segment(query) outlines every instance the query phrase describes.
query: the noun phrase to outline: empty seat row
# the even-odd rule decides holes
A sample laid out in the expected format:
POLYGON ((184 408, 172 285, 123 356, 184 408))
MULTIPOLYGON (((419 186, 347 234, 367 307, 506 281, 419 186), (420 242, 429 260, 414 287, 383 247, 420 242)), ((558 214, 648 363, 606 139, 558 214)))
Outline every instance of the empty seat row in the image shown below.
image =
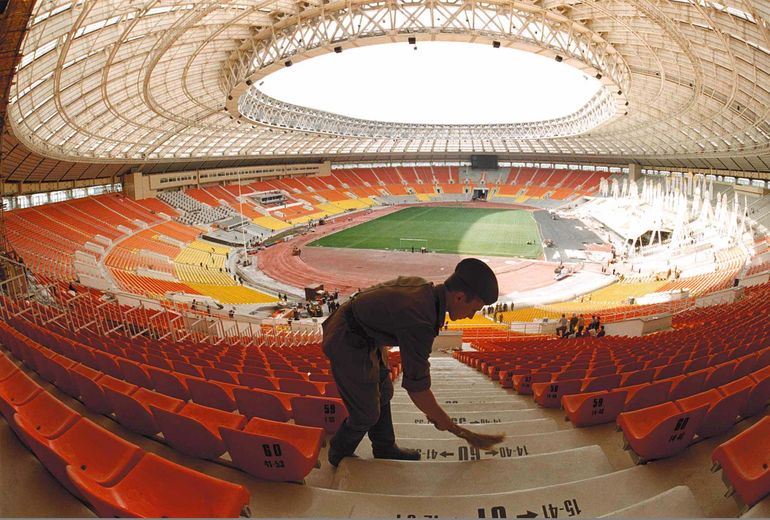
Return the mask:
MULTIPOLYGON (((255 457, 262 461, 255 476, 271 480, 302 480, 316 463, 324 431, 322 427, 283 423, 254 416, 248 416, 188 402, 120 380, 52 352, 24 337, 15 337, 18 344, 10 347, 34 369, 62 390, 79 399, 92 411, 107 415, 114 413, 117 420, 128 428, 144 435, 155 436, 162 432, 164 441, 180 452, 197 457, 214 459, 229 451, 234 464, 242 469, 251 468, 255 457), (251 458, 237 458, 231 450, 241 453, 245 450, 240 446, 247 440, 252 452, 251 458), (230 435, 223 440, 222 429, 241 430, 249 435, 230 435), (265 451, 260 443, 267 437, 275 449, 265 451), (273 454, 277 449, 282 458, 277 463, 273 454), (280 438, 271 436, 262 430, 282 434, 280 438), (240 444, 228 447, 226 439, 240 444)), ((347 414, 341 402, 294 395, 289 403, 295 407, 300 420, 323 425, 333 432, 347 414)), ((270 414, 270 406, 275 407, 275 397, 266 392, 244 390, 244 408, 258 415, 270 414)), ((3 343, 15 343, 4 335, 3 343)), ((22 393, 18 398, 27 400, 30 396, 22 393)), ((278 420, 287 420, 284 414, 278 420)))
POLYGON ((770 365, 748 375, 719 387, 706 390, 685 398, 668 401, 634 411, 619 413, 617 420, 618 426, 623 432, 627 445, 641 462, 671 456, 687 448, 696 434, 700 439, 724 433, 732 428, 738 417, 746 418, 762 412, 770 400, 770 365))
POLYGON ((215 478, 174 463, 140 448, 126 441, 78 414, 44 390, 4 355, 0 353, 0 411, 19 437, 33 452, 44 466, 74 495, 86 501, 102 517, 238 517, 249 502, 249 493, 244 487, 215 478))

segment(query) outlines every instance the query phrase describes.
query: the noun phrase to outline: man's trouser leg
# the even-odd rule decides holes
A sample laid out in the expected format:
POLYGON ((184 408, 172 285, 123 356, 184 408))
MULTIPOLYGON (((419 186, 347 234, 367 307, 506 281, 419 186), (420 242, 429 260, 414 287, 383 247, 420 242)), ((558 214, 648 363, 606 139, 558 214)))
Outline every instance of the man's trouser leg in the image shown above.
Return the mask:
MULTIPOLYGON (((331 369, 339 392, 348 412, 348 416, 330 441, 329 462, 336 466, 342 458, 353 455, 358 445, 368 431, 378 423, 380 411, 380 398, 379 383, 374 375, 370 378, 364 375, 362 371, 352 372, 341 359, 339 365, 332 360, 331 369)), ((360 352, 359 354, 368 357, 368 354, 376 354, 372 352, 360 352)))
POLYGON ((379 418, 376 424, 369 429, 368 435, 372 445, 374 453, 386 451, 392 449, 395 445, 395 436, 392 418, 390 402, 393 395, 393 386, 390 376, 390 370, 381 362, 380 367, 379 396, 380 396, 380 409, 379 418))

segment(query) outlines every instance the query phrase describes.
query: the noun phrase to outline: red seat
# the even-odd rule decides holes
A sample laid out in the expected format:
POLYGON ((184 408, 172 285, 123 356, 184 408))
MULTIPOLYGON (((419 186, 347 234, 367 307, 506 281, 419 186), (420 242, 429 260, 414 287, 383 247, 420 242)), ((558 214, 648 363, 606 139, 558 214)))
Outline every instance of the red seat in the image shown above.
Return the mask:
POLYGON ((233 386, 215 381, 208 381, 193 377, 187 378, 187 384, 193 401, 198 404, 226 411, 233 411, 237 409, 232 390, 233 386))
POLYGON ((758 356, 754 354, 751 355, 743 356, 736 361, 735 369, 733 373, 733 379, 737 379, 746 376, 752 372, 756 368, 758 356))
POLYGON ((318 459, 323 433, 322 429, 256 418, 252 418, 243 430, 221 427, 220 432, 229 453, 236 466, 259 478, 276 481, 300 481, 312 470, 318 459))
POLYGON ((533 383, 532 388, 534 399, 540 406, 552 408, 556 408, 560 406, 562 396, 565 395, 579 393, 583 383, 582 379, 560 381, 533 383))
POLYGON ((87 473, 74 466, 68 466, 67 471, 70 479, 101 517, 143 517, 150 518, 173 517, 224 517, 237 518, 250 499, 248 491, 242 486, 223 481, 169 461, 151 453, 146 453, 124 477, 115 482, 101 484, 89 478, 87 473))
POLYGON ((237 388, 233 388, 233 393, 239 413, 249 418, 258 417, 284 422, 289 420, 292 416, 291 409, 291 394, 286 394, 282 392, 247 388, 237 388))
POLYGON ((323 428, 329 433, 335 433, 343 421, 349 415, 341 399, 328 397, 300 396, 291 397, 291 405, 295 423, 302 425, 323 428))
POLYGON ((723 472, 723 478, 735 491, 743 502, 749 507, 753 506, 770 492, 770 433, 770 417, 765 417, 752 426, 717 447, 712 454, 712 460, 715 464, 714 470, 721 468, 723 472))
POLYGON ((681 411, 674 402, 669 401, 664 403, 634 411, 619 414, 617 420, 618 425, 622 430, 628 447, 632 449, 642 463, 650 460, 668 457, 680 452, 688 446, 699 428, 710 405, 706 404, 692 410, 681 411))
POLYGON ((733 374, 737 363, 734 361, 729 361, 715 367, 713 371, 708 375, 704 383, 704 389, 716 388, 733 380, 733 374))
POLYGON ((557 381, 577 379, 583 379, 586 375, 587 370, 583 369, 577 370, 569 370, 555 374, 552 381, 557 381))
POLYGON ((654 368, 621 373, 621 379, 618 385, 619 387, 630 386, 645 383, 650 383, 655 375, 656 369, 654 368))
POLYGON ((257 388, 267 390, 278 390, 275 378, 249 373, 242 373, 238 376, 240 384, 252 388, 257 388))
POLYGON ((34 430, 40 435, 47 438, 58 436, 80 418, 78 414, 47 392, 42 391, 25 404, 17 407, 17 412, 9 423, 18 434, 25 444, 29 445, 29 441, 23 432, 34 430))
POLYGON ((180 360, 173 360, 172 363, 174 372, 201 378, 203 377, 203 373, 200 367, 185 362, 180 360))
POLYGON ((43 391, 41 387, 25 373, 20 370, 0 383, 0 412, 10 423, 12 418, 18 407, 30 402, 33 398, 43 391))
POLYGON ((160 430, 150 409, 150 405, 170 411, 176 411, 182 408, 184 401, 140 387, 132 394, 128 395, 105 386, 104 393, 114 412, 118 421, 127 428, 143 435, 151 436, 157 434, 160 430))
POLYGON ((601 391, 568 395, 564 395, 561 400, 561 405, 570 421, 576 427, 582 427, 614 421, 619 413, 623 411, 627 394, 627 389, 617 389, 610 391, 601 391))
POLYGON ((617 373, 617 366, 613 363, 602 366, 596 366, 589 371, 586 377, 589 378, 594 378, 617 373))
POLYGON ((682 373, 690 373, 704 369, 708 366, 708 356, 701 356, 696 358, 695 358, 688 362, 687 363, 682 373))
POLYGON ((713 369, 705 369, 694 373, 690 373, 673 378, 673 381, 669 395, 669 399, 672 401, 698 393, 704 390, 705 381, 708 375, 713 369))
POLYGON ((231 372, 217 368, 211 367, 203 367, 202 369, 205 377, 210 380, 232 384, 237 384, 238 382, 235 377, 231 372))
POLYGON ((283 370, 276 370, 274 367, 273 373, 273 377, 285 379, 306 379, 304 375, 296 371, 291 369, 283 370))
POLYGON ((136 463, 144 452, 139 448, 85 418, 81 418, 59 435, 52 438, 46 438, 35 430, 25 430, 25 434, 30 442, 30 447, 42 464, 70 491, 79 496, 77 489, 72 485, 67 475, 66 466, 78 468, 91 479, 99 483, 111 483, 123 477, 136 463))
POLYGON ((322 393, 317 384, 309 381, 297 379, 278 379, 279 386, 279 390, 283 392, 300 395, 321 396, 322 393))
POLYGON ((585 380, 581 392, 590 392, 602 390, 610 390, 618 387, 621 379, 621 375, 616 373, 613 373, 596 377, 585 380))
POLYGON ((99 370, 104 373, 119 379, 123 379, 123 373, 118 364, 114 355, 103 352, 102 351, 94 350, 93 354, 99 370))
POLYGON ((156 391, 172 397, 186 401, 190 399, 190 395, 189 390, 186 384, 186 379, 181 379, 185 376, 179 376, 169 371, 153 367, 147 367, 148 373, 156 391))
POLYGON ((310 381, 325 382, 334 382, 334 379, 332 375, 314 372, 310 374, 309 379, 310 381))
POLYGON ((656 380, 660 380, 665 379, 682 374, 682 373, 687 362, 681 361, 683 362, 677 362, 657 368, 654 378, 656 380))
POLYGON ((171 370, 172 368, 171 362, 167 359, 158 355, 152 354, 147 354, 146 357, 148 364, 154 367, 167 370, 171 370))
POLYGON ((117 361, 122 373, 122 379, 135 385, 149 389, 153 389, 154 385, 147 371, 143 366, 136 362, 125 359, 118 359, 117 361))
POLYGON ((20 369, 4 354, 0 354, 0 382, 4 381, 16 373, 20 369))
POLYGON ((512 384, 517 393, 523 395, 530 395, 533 393, 532 388, 532 383, 550 382, 551 378, 551 372, 534 372, 536 373, 524 374, 516 374, 512 376, 512 384))
POLYGON ((767 405, 770 400, 770 367, 754 372, 750 376, 756 383, 750 392, 747 402, 744 409, 744 417, 752 416, 761 413, 767 405))
POLYGON ((93 380, 75 371, 70 373, 78 388, 81 400, 90 411, 106 415, 112 412, 112 407, 105 397, 103 387, 107 386, 117 391, 124 393, 129 393, 135 390, 137 387, 131 384, 116 379, 108 375, 103 376, 97 380, 93 380))
POLYGON ((335 382, 326 382, 323 394, 326 397, 334 397, 339 398, 340 396, 338 388, 335 382))
POLYGON ((223 426, 237 429, 242 427, 246 420, 244 416, 188 402, 182 409, 175 412, 161 409, 150 404, 150 409, 167 443, 175 449, 189 455, 202 458, 217 458, 225 452, 225 447, 219 434, 218 427, 223 426))
POLYGON ((705 438, 721 434, 729 430, 734 424, 740 411, 747 401, 750 388, 745 388, 725 393, 713 388, 692 396, 678 400, 676 404, 684 411, 692 410, 706 404, 708 409, 701 425, 696 431, 699 437, 705 438))

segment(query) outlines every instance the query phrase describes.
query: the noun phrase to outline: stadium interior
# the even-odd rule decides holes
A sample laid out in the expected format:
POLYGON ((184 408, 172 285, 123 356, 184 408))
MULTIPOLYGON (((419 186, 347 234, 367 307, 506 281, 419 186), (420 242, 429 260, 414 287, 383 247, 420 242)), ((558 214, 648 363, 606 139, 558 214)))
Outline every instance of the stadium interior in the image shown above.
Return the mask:
POLYGON ((0 464, 0 517, 396 517, 401 518, 770 517, 770 2, 743 0, 594 0, 416 1, 112 2, 101 0, 0 1, 0 464), (259 89, 270 74, 327 54, 394 42, 415 48, 429 40, 529 51, 600 82, 593 98, 566 117, 504 124, 419 124, 356 118, 278 100, 259 89), (448 320, 433 343, 431 388, 453 421, 477 432, 506 435, 494 448, 481 449, 433 426, 400 386, 403 365, 397 344, 389 349, 393 420, 399 445, 420 450, 421 461, 376 459, 367 439, 335 468, 328 462, 329 440, 348 415, 322 346, 323 320, 360 290, 405 274, 440 283, 468 256, 490 265, 499 282, 499 300, 468 319, 448 320), (564 338, 562 319, 573 319, 564 338))

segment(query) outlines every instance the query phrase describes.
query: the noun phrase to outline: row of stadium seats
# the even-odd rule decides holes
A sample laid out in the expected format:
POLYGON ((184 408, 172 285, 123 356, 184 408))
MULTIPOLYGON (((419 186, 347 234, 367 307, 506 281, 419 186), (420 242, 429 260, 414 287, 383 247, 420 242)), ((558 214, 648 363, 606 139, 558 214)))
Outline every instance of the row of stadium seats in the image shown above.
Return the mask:
POLYGON ((229 483, 176 464, 154 454, 146 452, 78 414, 47 392, 4 355, 0 353, 0 412, 25 445, 29 447, 51 474, 76 496, 87 501, 102 517, 136 516, 149 517, 190 516, 237 517, 249 501, 249 492, 241 486, 229 483))

